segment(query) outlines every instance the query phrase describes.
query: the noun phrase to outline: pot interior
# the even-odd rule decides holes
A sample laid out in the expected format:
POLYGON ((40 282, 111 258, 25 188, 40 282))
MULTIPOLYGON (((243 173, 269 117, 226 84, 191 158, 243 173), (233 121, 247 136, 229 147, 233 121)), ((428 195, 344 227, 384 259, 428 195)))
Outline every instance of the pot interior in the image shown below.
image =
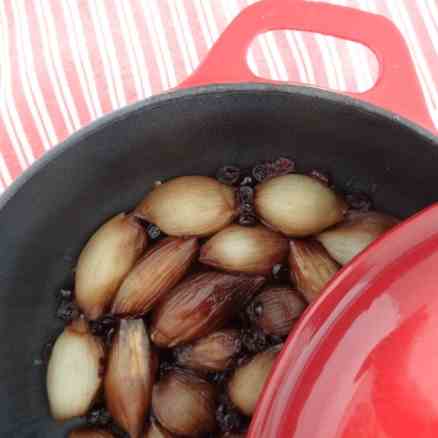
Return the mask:
POLYGON ((296 159, 299 171, 318 169, 330 172, 338 188, 345 191, 360 190, 371 194, 378 209, 404 218, 438 199, 438 142, 436 138, 397 117, 338 95, 308 88, 249 84, 243 85, 214 86, 177 92, 148 100, 122 110, 101 120, 77 134, 61 145, 13 188, 9 199, 0 209, 0 330, 4 335, 0 347, 0 371, 1 387, 0 436, 25 438, 62 437, 79 419, 60 426, 50 419, 45 391, 45 369, 40 360, 43 345, 55 336, 62 325, 55 319, 55 292, 68 283, 80 249, 98 225, 115 213, 132 208, 152 186, 154 181, 180 175, 200 174, 210 175, 223 164, 251 165, 258 161, 287 155, 296 159))

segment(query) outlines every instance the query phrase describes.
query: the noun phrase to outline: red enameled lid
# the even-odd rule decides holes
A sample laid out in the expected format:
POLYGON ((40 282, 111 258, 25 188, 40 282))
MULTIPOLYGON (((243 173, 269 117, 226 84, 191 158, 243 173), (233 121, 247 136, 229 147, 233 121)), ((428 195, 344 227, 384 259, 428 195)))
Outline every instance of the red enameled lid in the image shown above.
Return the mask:
POLYGON ((276 366, 256 411, 249 436, 255 438, 438 438, 438 203, 398 226, 360 255, 337 275, 320 298, 306 313, 289 338, 276 366))

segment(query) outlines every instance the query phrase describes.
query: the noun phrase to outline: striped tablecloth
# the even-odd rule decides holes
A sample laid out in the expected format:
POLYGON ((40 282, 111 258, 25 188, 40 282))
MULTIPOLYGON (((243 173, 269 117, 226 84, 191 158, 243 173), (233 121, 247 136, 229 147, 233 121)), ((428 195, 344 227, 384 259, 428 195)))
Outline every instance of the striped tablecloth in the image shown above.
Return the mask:
MULTIPOLYGON (((4 190, 14 179, 46 151, 83 126, 102 115, 127 104, 176 86, 197 66, 220 33, 240 10, 257 0, 0 0, 0 192, 4 190)), ((372 54, 362 46, 319 35, 287 31, 265 34, 256 40, 249 53, 249 65, 258 76, 293 82, 302 82, 339 90, 365 90, 371 86, 377 74, 377 64, 372 54)), ((438 0, 330 0, 331 3, 358 8, 387 16, 397 24, 409 46, 432 118, 438 129, 438 0)))

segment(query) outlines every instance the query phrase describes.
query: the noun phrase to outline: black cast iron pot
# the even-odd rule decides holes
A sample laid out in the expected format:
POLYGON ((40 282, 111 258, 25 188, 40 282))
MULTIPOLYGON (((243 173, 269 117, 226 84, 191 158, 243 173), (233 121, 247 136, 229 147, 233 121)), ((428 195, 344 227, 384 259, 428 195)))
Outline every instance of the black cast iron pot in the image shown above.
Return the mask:
POLYGON ((80 250, 92 232, 107 218, 118 212, 131 209, 151 187, 155 180, 193 174, 212 174, 219 166, 230 163, 246 167, 258 161, 284 155, 295 157, 300 170, 323 169, 329 171, 339 189, 364 191, 372 194, 376 208, 404 218, 438 199, 438 138, 412 121, 365 102, 373 101, 415 120, 427 128, 431 126, 407 50, 394 26, 383 18, 335 6, 287 1, 279 5, 276 1, 266 0, 251 7, 238 17, 221 38, 204 63, 184 86, 223 81, 227 84, 185 88, 140 102, 104 117, 76 134, 47 154, 13 184, 0 200, 0 334, 0 436, 27 438, 63 437, 79 419, 60 426, 50 418, 45 390, 45 369, 39 360, 43 346, 62 326, 55 320, 55 292, 68 281, 80 250), (373 49, 385 68, 376 87, 358 99, 313 88, 264 83, 249 72, 243 57, 250 42, 256 34, 274 28, 289 28, 327 33, 363 42, 373 49))

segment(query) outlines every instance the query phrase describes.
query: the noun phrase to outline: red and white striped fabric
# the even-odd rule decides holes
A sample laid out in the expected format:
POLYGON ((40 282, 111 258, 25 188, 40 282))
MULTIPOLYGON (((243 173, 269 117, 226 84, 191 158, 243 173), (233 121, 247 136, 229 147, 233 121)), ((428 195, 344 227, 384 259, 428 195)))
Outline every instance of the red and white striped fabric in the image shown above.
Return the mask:
MULTIPOLYGON (((129 103, 176 86, 195 68, 222 31, 240 10, 255 0, 0 0, 0 192, 43 153, 83 126, 100 116, 129 103)), ((327 37, 296 32, 274 32, 259 37, 252 47, 249 56, 250 66, 258 76, 293 82, 302 82, 339 90, 364 90, 370 87, 377 74, 377 64, 370 52, 361 46, 327 37)), ((432 118, 438 129, 438 0, 328 0, 333 3, 382 14, 393 20, 401 30, 409 46, 432 118)))

